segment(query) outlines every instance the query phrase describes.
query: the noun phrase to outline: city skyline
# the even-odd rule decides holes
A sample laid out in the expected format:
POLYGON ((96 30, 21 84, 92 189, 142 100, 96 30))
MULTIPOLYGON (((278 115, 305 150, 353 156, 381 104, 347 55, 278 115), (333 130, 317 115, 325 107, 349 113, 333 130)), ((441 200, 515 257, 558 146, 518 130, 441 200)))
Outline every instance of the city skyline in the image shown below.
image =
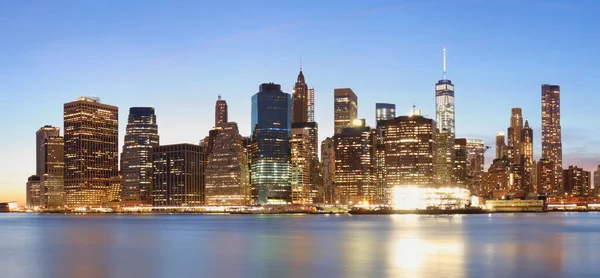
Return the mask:
MULTIPOLYGON (((373 119, 376 101, 396 104, 397 116, 407 115, 413 103, 430 119, 434 114, 433 86, 442 72, 440 60, 442 45, 448 48, 448 78, 456 82, 456 138, 483 138, 486 145, 494 146, 494 135, 499 131, 505 132, 511 107, 521 107, 534 131, 534 157, 539 160, 541 152, 541 123, 539 85, 547 83, 561 85, 563 152, 563 166, 576 165, 590 171, 600 162, 599 151, 585 147, 595 145, 594 129, 581 124, 593 112, 577 101, 592 92, 593 76, 583 70, 596 62, 594 57, 584 61, 570 54, 554 59, 555 65, 545 65, 543 57, 559 57, 560 47, 535 48, 532 44, 517 48, 511 45, 489 49, 494 42, 472 42, 468 36, 457 40, 442 36, 437 41, 427 41, 411 33, 416 42, 398 47, 380 48, 371 57, 375 59, 375 71, 362 67, 364 51, 353 47, 329 58, 320 53, 286 46, 284 51, 274 53, 282 58, 280 62, 266 62, 265 68, 254 74, 239 75, 250 67, 237 62, 228 62, 234 71, 230 73, 219 65, 216 70, 222 78, 233 78, 238 84, 224 90, 222 82, 192 81, 192 76, 202 76, 211 66, 191 65, 180 56, 166 58, 152 46, 143 47, 137 42, 133 48, 127 48, 126 42, 102 37, 98 40, 109 42, 108 49, 99 52, 98 59, 87 54, 99 50, 81 38, 66 47, 83 46, 80 50, 68 55, 65 61, 58 60, 71 48, 63 49, 66 37, 50 32, 50 44, 28 48, 36 54, 28 58, 8 57, 22 39, 9 43, 5 59, 10 67, 1 79, 9 96, 1 113, 3 126, 13 132, 3 143, 9 160, 2 162, 2 177, 0 181, 0 200, 23 202, 25 179, 35 172, 34 132, 45 124, 62 128, 61 106, 81 95, 98 95, 105 103, 117 106, 122 110, 137 106, 156 107, 161 139, 165 144, 196 143, 207 135, 213 124, 214 101, 220 93, 230 106, 229 121, 237 122, 242 135, 249 136, 250 98, 259 82, 281 83, 283 92, 291 93, 298 68, 297 58, 300 53, 304 56, 303 71, 311 86, 315 88, 316 105, 315 118, 320 126, 319 142, 333 134, 332 94, 334 88, 350 87, 361 100, 357 117, 367 119, 368 125, 375 126, 373 119), (95 65, 112 54, 129 55, 137 46, 148 51, 130 57, 132 64, 107 63, 115 69, 95 65), (32 109, 25 114, 17 108, 23 99, 34 97, 32 109), (512 72, 502 74, 502 88, 489 87, 499 79, 498 74, 513 67, 518 67, 512 72), (507 58, 518 62, 509 66, 498 61, 507 58), (76 61, 87 61, 88 71, 76 65, 76 61), (184 77, 175 77, 167 71, 170 66, 184 77), (17 126, 7 120, 15 117, 24 119, 17 126), (136 73, 136 66, 141 65, 150 69, 136 73), (45 63, 58 67, 53 74, 45 63), (400 59, 391 64, 384 62, 387 58, 400 59), (493 61, 488 65, 474 60, 474 56, 483 61, 493 61), (112 79, 113 85, 98 85, 112 79), (31 67, 27 71, 14 64, 31 67), (536 75, 524 74, 532 70, 536 75), (394 86, 399 80, 403 86, 394 86), (153 81, 157 75, 163 79, 153 81), (82 77, 79 72, 88 72, 82 77), (334 69, 340 72, 329 73, 334 69), (177 131, 186 128, 186 132, 177 131)), ((388 11, 372 10, 388 6, 384 4, 371 6, 356 3, 336 14, 338 18, 352 11, 363 12, 355 15, 358 22, 374 19, 374 15, 388 17, 413 10, 423 12, 433 7, 425 3, 394 7, 388 11)), ((271 32, 284 37, 280 31, 304 32, 324 22, 295 26, 281 19, 282 25, 265 31, 259 25, 257 38, 250 35, 233 36, 218 43, 228 45, 232 41, 250 42, 271 32)), ((571 14, 588 9, 589 5, 569 5, 564 9, 540 7, 547 10, 571 14)), ((127 113, 120 113, 118 150, 122 149, 127 113)), ((556 35, 564 43, 570 36, 563 27, 556 35)), ((581 38, 576 45, 581 52, 590 53, 581 38)), ((389 35, 391 30, 372 24, 373 29, 389 35)), ((486 170, 493 157, 493 147, 486 155, 486 170)), ((261 57, 265 52, 252 49, 251 54, 261 57)), ((178 47, 185 48, 193 43, 182 41, 178 47)), ((186 55, 193 55, 193 64, 199 57, 189 51, 186 55)), ((533 22, 517 16, 517 22, 533 22)), ((540 26, 534 25, 538 31, 543 33, 540 26)), ((492 25, 497 32, 500 25, 492 25)), ((322 47, 332 50, 332 45, 322 47)))

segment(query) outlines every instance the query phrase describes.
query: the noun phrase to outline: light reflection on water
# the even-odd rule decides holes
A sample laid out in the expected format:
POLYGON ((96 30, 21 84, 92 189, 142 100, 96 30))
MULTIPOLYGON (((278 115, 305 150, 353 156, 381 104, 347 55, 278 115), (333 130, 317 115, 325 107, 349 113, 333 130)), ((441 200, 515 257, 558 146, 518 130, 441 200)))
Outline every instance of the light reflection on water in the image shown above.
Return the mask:
POLYGON ((600 245, 600 213, 547 213, 543 214, 511 214, 444 216, 397 215, 393 216, 305 216, 191 215, 60 215, 0 214, 0 277, 300 277, 576 277, 597 277, 600 272, 598 249, 600 245))

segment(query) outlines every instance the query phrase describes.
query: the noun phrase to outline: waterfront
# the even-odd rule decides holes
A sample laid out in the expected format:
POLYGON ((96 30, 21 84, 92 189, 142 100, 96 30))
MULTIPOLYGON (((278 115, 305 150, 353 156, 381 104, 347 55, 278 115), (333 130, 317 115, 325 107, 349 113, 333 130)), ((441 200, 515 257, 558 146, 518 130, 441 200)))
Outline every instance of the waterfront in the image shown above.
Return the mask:
POLYGON ((135 215, 111 214, 86 215, 34 214, 0 214, 0 269, 4 277, 441 277, 592 277, 600 273, 597 250, 600 244, 600 213, 555 212, 551 213, 461 215, 449 216, 401 215, 362 216, 338 215, 135 215))

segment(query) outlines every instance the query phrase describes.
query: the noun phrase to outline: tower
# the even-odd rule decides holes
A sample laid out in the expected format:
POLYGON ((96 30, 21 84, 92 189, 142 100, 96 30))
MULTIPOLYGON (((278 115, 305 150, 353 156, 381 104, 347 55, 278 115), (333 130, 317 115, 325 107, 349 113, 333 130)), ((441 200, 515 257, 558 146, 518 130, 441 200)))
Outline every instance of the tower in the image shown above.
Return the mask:
POLYGON ((508 138, 508 145, 507 154, 510 164, 522 164, 521 159, 521 149, 522 151, 521 142, 521 131, 523 128, 522 108, 511 108, 511 114, 510 125, 507 130, 508 138))
POLYGON ((36 153, 37 169, 36 174, 40 179, 40 206, 51 208, 60 207, 64 205, 64 138, 60 136, 60 128, 47 125, 40 128, 36 133, 36 153))
POLYGON ((564 193, 562 178, 562 142, 561 135, 560 112, 560 87, 557 85, 542 84, 542 158, 550 161, 553 166, 553 170, 552 174, 554 175, 552 189, 552 194, 560 194, 564 193))
POLYGON ((435 86, 436 100, 436 121, 438 130, 437 137, 437 147, 436 170, 437 184, 443 186, 448 185, 452 182, 454 158, 455 128, 455 113, 454 86, 450 80, 446 77, 446 50, 444 47, 443 52, 443 79, 438 81, 435 86))
POLYGON ((529 125, 528 120, 526 120, 520 136, 521 140, 521 150, 520 154, 521 158, 520 160, 523 166, 524 171, 523 180, 523 184, 525 189, 529 192, 536 192, 536 188, 534 188, 534 164, 535 162, 533 156, 533 129, 529 125))
POLYGON ((219 95, 215 105, 215 127, 217 127, 223 124, 228 122, 228 108, 227 103, 226 101, 221 99, 221 95, 219 95))
POLYGON ((118 107, 101 103, 99 99, 94 97, 80 97, 75 101, 64 104, 64 144, 65 166, 64 185, 66 205, 71 206, 101 206, 107 199, 107 192, 111 178, 118 176, 118 107))
POLYGON ((309 112, 308 110, 309 106, 309 90, 307 85, 301 67, 292 94, 293 101, 292 102, 292 123, 301 122, 309 122, 308 118, 309 112))
POLYGON ((358 117, 357 112, 357 108, 358 102, 356 94, 349 88, 338 88, 334 90, 334 122, 335 134, 339 134, 343 128, 351 127, 352 121, 358 117))
POLYGON ((496 134, 496 159, 501 159, 507 157, 507 147, 505 141, 505 137, 504 133, 500 132, 496 134))
POLYGON ((152 163, 152 152, 153 148, 159 146, 159 142, 158 127, 154 108, 150 107, 131 107, 129 113, 121 161, 122 178, 121 199, 122 205, 127 206, 151 205, 152 174, 153 172, 152 163))

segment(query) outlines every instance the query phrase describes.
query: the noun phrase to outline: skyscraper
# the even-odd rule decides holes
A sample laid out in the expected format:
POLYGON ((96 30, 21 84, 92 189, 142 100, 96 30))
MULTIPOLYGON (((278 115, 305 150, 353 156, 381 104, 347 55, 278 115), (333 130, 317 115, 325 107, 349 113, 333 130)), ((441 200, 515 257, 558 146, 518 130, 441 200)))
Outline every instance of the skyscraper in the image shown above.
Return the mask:
POLYGON ((80 97, 75 101, 64 104, 64 141, 65 171, 64 188, 66 195, 66 206, 101 206, 107 199, 107 192, 111 178, 118 175, 118 107, 100 103, 99 98, 80 97))
POLYGON ((252 123, 251 128, 252 132, 251 181, 252 198, 256 198, 256 202, 261 204, 274 203, 283 204, 291 202, 290 163, 291 114, 291 96, 281 91, 281 85, 272 83, 265 83, 260 85, 259 92, 252 97, 252 123))
POLYGON ((292 127, 291 150, 291 175, 292 197, 292 202, 298 204, 305 204, 312 203, 311 192, 312 188, 310 182, 310 162, 309 153, 310 151, 309 146, 311 142, 309 135, 309 130, 302 127, 292 127))
POLYGON ((395 118, 396 112, 395 104, 385 103, 376 103, 376 122, 378 122, 384 120, 389 120, 395 118))
POLYGON ((205 169, 205 205, 249 205, 251 200, 250 196, 248 159, 246 149, 243 143, 243 139, 235 122, 230 122, 222 124, 216 128, 220 129, 214 141, 213 149, 209 156, 207 165, 205 169))
POLYGON ((548 195, 552 194, 556 184, 556 176, 554 171, 555 167, 554 166, 554 162, 548 159, 541 158, 538 162, 536 166, 537 170, 537 194, 543 194, 548 195))
POLYGON ((26 205, 28 208, 39 207, 41 206, 42 192, 41 184, 40 181, 40 177, 36 175, 33 175, 28 178, 28 180, 26 184, 26 205))
POLYGON ((573 196, 587 196, 591 193, 590 187, 591 179, 590 172, 584 170, 576 166, 570 165, 567 170, 566 168, 563 172, 564 189, 566 194, 573 196))
POLYGON ((521 143, 521 158, 520 160, 523 166, 524 172, 523 177, 523 181, 525 189, 529 192, 534 192, 538 191, 534 187, 534 163, 535 163, 533 155, 533 129, 529 125, 528 120, 525 120, 524 128, 521 131, 521 143))
POLYGON ((152 151, 153 170, 152 183, 152 202, 153 206, 197 206, 202 204, 203 186, 203 162, 204 160, 202 146, 191 144, 175 144, 173 145, 165 145, 154 147, 152 151))
POLYGON ((301 68, 296 81, 292 94, 293 99, 292 108, 292 123, 301 122, 308 122, 309 90, 307 85, 301 68))
POLYGON ((501 159, 507 157, 507 147, 505 141, 505 137, 504 133, 500 132, 496 134, 496 149, 495 147, 496 153, 496 159, 501 159))
POLYGON ((358 117, 357 111, 358 103, 357 97, 355 93, 349 88, 339 88, 334 90, 334 122, 335 134, 339 134, 343 128, 351 127, 352 121, 358 117))
POLYGON ((341 204, 365 202, 373 203, 376 196, 376 190, 371 170, 371 146, 370 142, 371 128, 365 125, 365 121, 356 119, 351 127, 343 128, 339 134, 335 134, 333 138, 335 153, 335 178, 334 182, 338 195, 341 204))
POLYGON ((456 138, 454 148, 455 153, 454 160, 455 158, 454 165, 454 172, 453 181, 457 186, 462 187, 466 187, 468 174, 468 159, 467 138, 456 138))
POLYGON ((555 177, 553 181, 552 190, 553 194, 563 194, 562 181, 562 142, 561 135, 560 112, 560 87, 557 85, 542 84, 542 158, 547 159, 553 163, 553 174, 555 177))
POLYGON ((215 105, 215 127, 217 127, 223 124, 228 122, 228 108, 227 103, 226 101, 221 99, 221 95, 219 95, 215 105))
POLYGON ((521 108, 511 108, 511 114, 510 125, 507 132, 508 136, 508 149, 507 154, 510 164, 521 164, 521 131, 523 128, 523 123, 522 112, 521 108))
POLYGON ((325 193, 325 202, 332 204, 339 200, 337 197, 337 192, 334 184, 335 176, 335 153, 334 142, 332 138, 328 137, 321 142, 321 159, 323 167, 323 176, 322 174, 323 182, 323 190, 325 193))
POLYGON ((443 78, 437 82, 435 86, 436 100, 436 121, 438 129, 437 137, 436 141, 438 150, 436 152, 436 171, 437 183, 442 186, 448 185, 452 183, 454 157, 455 129, 455 111, 454 86, 446 76, 446 50, 444 47, 443 54, 443 78))
POLYGON ((60 207, 64 205, 64 138, 60 136, 59 128, 46 125, 36 132, 36 145, 37 149, 36 153, 37 169, 36 175, 40 178, 40 206, 51 208, 60 207))
POLYGON ((479 193, 477 192, 480 188, 481 176, 484 171, 485 159, 484 155, 487 148, 485 145, 483 140, 477 139, 467 139, 467 176, 469 189, 474 193, 479 193))
POLYGON ((419 114, 408 116, 401 116, 385 122, 385 128, 386 132, 383 140, 385 148, 385 164, 386 170, 385 175, 387 187, 393 188, 399 186, 419 186, 426 187, 436 185, 436 179, 435 175, 436 167, 436 152, 438 149, 436 145, 437 131, 435 121, 424 117, 419 114))
POLYGON ((596 190, 600 189, 600 165, 598 165, 596 170, 593 173, 593 178, 594 190, 596 190))
POLYGON ((123 206, 128 206, 151 205, 152 167, 152 149, 159 145, 158 127, 154 108, 148 107, 131 107, 129 113, 128 121, 121 160, 122 178, 121 201, 123 206))

